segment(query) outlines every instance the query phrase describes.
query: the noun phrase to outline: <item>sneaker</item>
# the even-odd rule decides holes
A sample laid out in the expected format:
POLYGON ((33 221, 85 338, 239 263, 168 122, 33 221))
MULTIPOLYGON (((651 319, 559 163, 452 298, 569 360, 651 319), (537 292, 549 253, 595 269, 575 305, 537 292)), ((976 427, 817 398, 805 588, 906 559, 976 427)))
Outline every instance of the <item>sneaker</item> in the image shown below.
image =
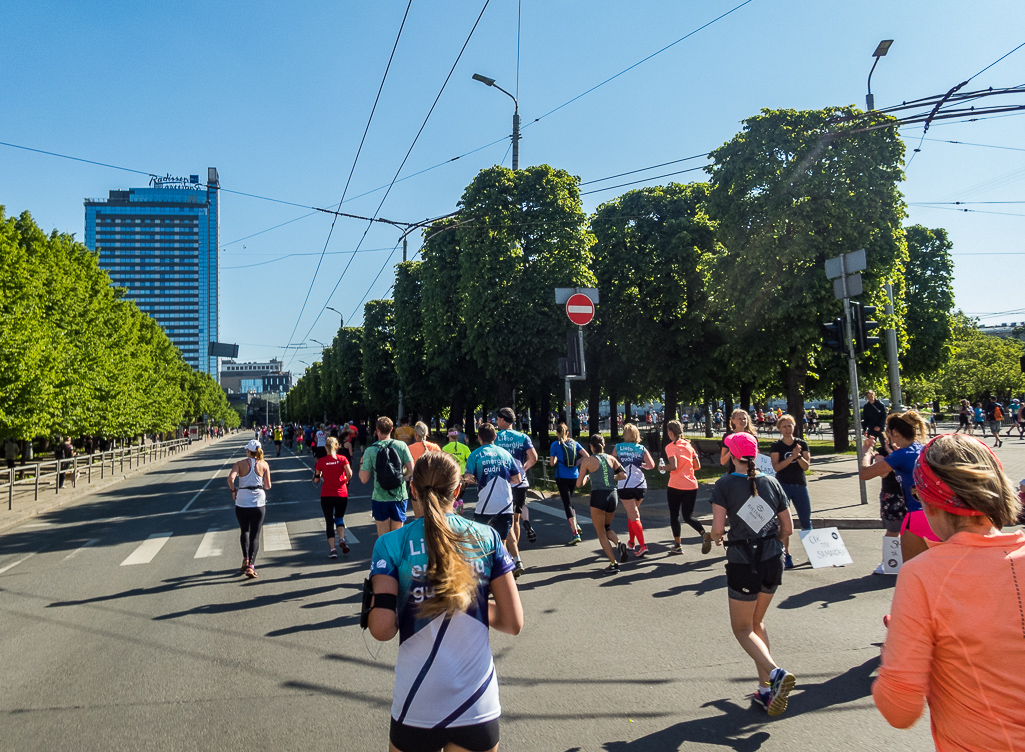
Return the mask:
POLYGON ((350 552, 350 548, 344 539, 340 541, 340 546, 343 554, 347 554, 350 552))
POLYGON ((329 558, 333 559, 337 558, 337 552, 335 548, 331 548, 329 554, 329 558))
POLYGON ((682 545, 675 545, 670 551, 670 555, 682 555, 684 552, 682 545))
POLYGON ((567 542, 566 546, 575 546, 582 542, 581 535, 577 534, 567 542))
POLYGON ((248 559, 244 559, 241 566, 239 570, 239 574, 245 574, 247 569, 249 568, 249 563, 248 559))
POLYGON ((760 689, 753 694, 752 702, 759 707, 767 711, 769 707, 771 696, 771 691, 766 687, 765 690, 760 689))
POLYGON ((628 550, 626 544, 620 542, 618 545, 618 557, 620 563, 626 562, 628 557, 628 550))
POLYGON ((612 562, 606 567, 602 570, 606 573, 618 573, 620 570, 619 564, 616 562, 612 562))
POLYGON ((638 548, 635 553, 635 558, 643 558, 649 552, 647 546, 643 545, 638 548))
POLYGON ((244 573, 247 578, 254 579, 258 577, 254 567, 252 566, 248 566, 244 573))
POLYGON ((701 548, 701 553, 706 554, 710 553, 712 545, 712 538, 711 534, 706 532, 703 537, 701 548))
POLYGON ((796 684, 796 677, 782 668, 775 668, 770 675, 770 700, 767 713, 771 716, 779 716, 786 710, 788 702, 788 696, 796 684))
POLYGON ((536 532, 532 526, 527 526, 527 538, 529 542, 536 542, 537 538, 536 532))
POLYGON ((576 528, 576 534, 578 537, 582 536, 582 530, 580 526, 578 525, 576 528))
POLYGON ((524 573, 524 568, 521 561, 516 561, 514 568, 512 572, 515 579, 517 579, 524 573))
POLYGON ((785 569, 790 569, 794 568, 794 564, 791 554, 786 553, 784 557, 784 565, 785 569))

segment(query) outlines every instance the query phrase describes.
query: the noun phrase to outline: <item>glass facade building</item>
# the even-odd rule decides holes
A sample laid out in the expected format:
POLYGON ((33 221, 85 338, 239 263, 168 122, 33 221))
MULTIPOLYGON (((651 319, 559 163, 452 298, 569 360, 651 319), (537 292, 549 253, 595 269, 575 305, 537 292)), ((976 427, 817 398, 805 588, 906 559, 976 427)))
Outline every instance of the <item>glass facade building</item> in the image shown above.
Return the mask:
POLYGON ((218 379, 217 357, 208 356, 208 343, 218 341, 218 174, 216 168, 208 168, 207 183, 200 183, 198 174, 183 178, 152 178, 149 187, 110 191, 108 199, 85 199, 85 242, 90 249, 98 253, 100 266, 109 274, 114 285, 126 288, 126 297, 155 319, 191 366, 218 379))

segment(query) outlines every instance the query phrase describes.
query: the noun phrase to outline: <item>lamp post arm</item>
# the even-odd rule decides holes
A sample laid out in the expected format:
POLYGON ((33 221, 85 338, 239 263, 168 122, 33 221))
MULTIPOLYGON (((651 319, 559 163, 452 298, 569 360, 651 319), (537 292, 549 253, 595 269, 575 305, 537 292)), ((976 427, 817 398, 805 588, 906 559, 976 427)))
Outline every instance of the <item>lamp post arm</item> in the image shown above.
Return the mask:
POLYGON ((874 111, 874 98, 871 92, 871 78, 875 68, 879 61, 879 56, 875 56, 873 65, 868 76, 866 102, 868 111, 874 111))

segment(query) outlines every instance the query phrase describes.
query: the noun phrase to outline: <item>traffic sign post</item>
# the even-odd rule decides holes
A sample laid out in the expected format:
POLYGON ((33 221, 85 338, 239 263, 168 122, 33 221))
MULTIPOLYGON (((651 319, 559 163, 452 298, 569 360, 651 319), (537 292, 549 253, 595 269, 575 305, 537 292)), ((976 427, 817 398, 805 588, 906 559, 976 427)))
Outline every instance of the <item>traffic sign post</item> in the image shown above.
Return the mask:
POLYGON ((583 326, 588 324, 594 319, 595 308, 594 304, 588 296, 580 293, 576 293, 569 298, 566 303, 566 309, 567 315, 571 322, 579 326, 583 326))
POLYGON ((578 327, 576 359, 571 351, 572 343, 568 341, 567 371, 565 375, 565 412, 567 425, 572 432, 572 403, 571 380, 586 380, 586 369, 583 327, 592 322, 595 315, 595 308, 599 298, 597 288, 556 288, 556 304, 564 304, 568 319, 578 327), (579 367, 579 373, 570 373, 570 365, 575 360, 579 367))

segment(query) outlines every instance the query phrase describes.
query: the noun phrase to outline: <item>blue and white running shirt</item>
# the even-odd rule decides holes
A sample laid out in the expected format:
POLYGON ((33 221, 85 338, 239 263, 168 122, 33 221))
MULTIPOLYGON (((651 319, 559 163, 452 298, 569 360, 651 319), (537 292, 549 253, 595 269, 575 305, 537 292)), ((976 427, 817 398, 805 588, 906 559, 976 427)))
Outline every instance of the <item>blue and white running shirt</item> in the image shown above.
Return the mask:
POLYGON ((523 466, 529 451, 534 448, 531 439, 524 433, 510 429, 505 429, 497 432, 495 445, 507 451, 512 457, 516 464, 516 470, 521 476, 520 483, 514 487, 518 488, 529 488, 529 483, 523 466))
POLYGON ((645 449, 640 443, 627 442, 616 444, 615 453, 626 472, 627 478, 618 482, 618 489, 647 488, 646 477, 643 472, 642 467, 644 460, 645 449))
POLYGON ((446 518, 454 531, 466 533, 470 541, 466 554, 479 578, 477 596, 467 612, 457 612, 449 619, 443 614, 428 620, 418 616, 418 605, 433 595, 426 579, 428 563, 423 518, 380 537, 374 546, 370 576, 385 575, 398 580, 397 617, 400 640, 391 715, 397 722, 420 728, 440 728, 476 725, 496 719, 501 713, 497 680, 489 640, 488 599, 490 581, 512 571, 514 564, 495 530, 450 513, 446 518))
POLYGON ((509 452, 493 444, 485 444, 474 450, 467 459, 466 472, 475 476, 479 487, 478 498, 474 511, 476 515, 512 514, 512 498, 510 478, 517 473, 517 464, 509 452))

